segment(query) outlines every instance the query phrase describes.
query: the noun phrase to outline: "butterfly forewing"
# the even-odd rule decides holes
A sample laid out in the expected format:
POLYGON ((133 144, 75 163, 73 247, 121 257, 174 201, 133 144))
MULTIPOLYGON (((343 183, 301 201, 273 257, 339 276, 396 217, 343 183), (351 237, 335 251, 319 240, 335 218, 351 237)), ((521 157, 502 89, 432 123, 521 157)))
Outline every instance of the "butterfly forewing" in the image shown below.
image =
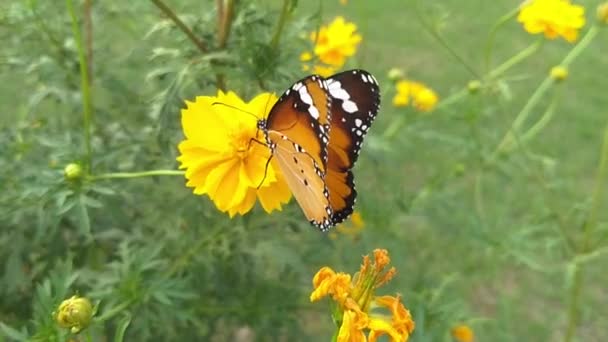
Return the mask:
POLYGON ((270 112, 263 126, 268 143, 291 190, 303 211, 310 222, 322 230, 330 229, 332 212, 329 202, 329 195, 325 182, 325 178, 327 158, 327 145, 329 140, 330 124, 330 100, 328 91, 324 78, 314 75, 298 81, 281 96, 270 112))
POLYGON ((327 144, 329 139, 330 123, 330 101, 325 80, 318 76, 312 75, 297 82, 281 96, 270 112, 266 121, 266 127, 268 131, 275 131, 289 138, 296 146, 305 146, 309 153, 324 172, 327 159, 327 144))
POLYGON ((351 171, 356 161, 365 136, 378 111, 380 103, 380 96, 378 83, 372 75, 362 70, 350 70, 332 76, 326 80, 331 102, 331 128, 329 137, 327 170, 325 180, 329 193, 330 203, 333 211, 332 222, 336 224, 341 222, 352 213, 356 195, 354 183, 354 177, 351 171))

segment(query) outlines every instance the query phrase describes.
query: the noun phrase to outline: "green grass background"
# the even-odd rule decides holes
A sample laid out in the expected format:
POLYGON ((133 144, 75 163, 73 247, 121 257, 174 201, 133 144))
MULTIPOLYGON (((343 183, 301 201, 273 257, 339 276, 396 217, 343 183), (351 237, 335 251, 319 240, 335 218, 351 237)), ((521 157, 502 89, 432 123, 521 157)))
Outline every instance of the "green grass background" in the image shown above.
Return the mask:
MULTIPOLYGON (((527 152, 518 151, 492 168, 484 169, 479 159, 491 152, 539 83, 573 46, 561 40, 546 41, 539 52, 509 72, 500 91, 485 92, 426 115, 407 108, 397 109, 391 106, 392 86, 386 75, 390 67, 402 68, 408 77, 426 83, 444 99, 475 78, 422 27, 412 0, 351 1, 344 7, 336 1, 322 1, 322 22, 341 14, 356 23, 363 38, 358 54, 348 65, 369 70, 382 82, 383 103, 355 171, 359 195, 357 206, 365 221, 365 229, 356 241, 344 236, 334 241, 308 227, 296 203, 269 216, 258 209, 245 217, 232 220, 215 210, 208 198, 193 196, 181 177, 101 182, 116 194, 95 197, 102 205, 88 210, 89 225, 96 243, 92 245, 79 235, 77 208, 50 218, 40 213, 46 208, 26 195, 61 178, 62 166, 80 156, 82 150, 79 89, 64 84, 76 84, 79 76, 64 5, 45 6, 44 22, 70 55, 59 68, 52 43, 26 11, 17 19, 6 19, 22 6, 2 4, 5 25, 0 33, 5 45, 0 83, 0 115, 4 177, 1 245, 4 268, 0 321, 17 328, 26 325, 37 300, 33 290, 53 273, 52 264, 76 255, 75 268, 84 272, 75 289, 113 304, 95 283, 125 284, 111 277, 113 264, 128 264, 115 247, 128 240, 143 251, 158 246, 165 261, 170 265, 191 250, 200 252, 184 266, 201 287, 185 289, 199 309, 187 309, 189 315, 213 326, 229 326, 214 333, 217 340, 230 340, 238 327, 253 325, 259 340, 270 339, 268 332, 288 337, 296 331, 273 307, 292 299, 294 306, 286 310, 301 340, 326 340, 333 332, 327 305, 306 303, 311 276, 322 266, 355 273, 362 256, 377 248, 388 248, 399 274, 380 294, 401 293, 417 324, 413 341, 449 341, 449 327, 463 322, 473 327, 478 341, 561 341, 566 330, 570 291, 568 257, 557 227, 559 223, 578 242, 594 187, 603 131, 607 123, 608 36, 604 30, 572 66, 567 80, 559 86, 561 101, 549 126, 528 145, 527 152), (405 115, 407 123, 392 140, 383 140, 381 132, 405 115), (226 309, 236 320, 212 321, 212 307, 226 309), (302 290, 300 297, 281 297, 282 285, 302 290), (36 97, 55 88, 60 96, 37 102, 36 97), (224 234, 199 250, 191 247, 216 234, 224 234), (250 263, 256 264, 248 279, 240 276, 250 263), (45 271, 20 274, 23 265, 45 271)), ((159 90, 169 86, 173 76, 196 52, 184 57, 185 46, 194 50, 180 32, 145 35, 159 20, 159 11, 150 3, 125 4, 113 1, 95 4, 94 96, 95 100, 94 165, 96 173, 175 168, 176 144, 180 141, 179 108, 182 100, 215 92, 208 81, 185 87, 170 101, 158 100, 159 90), (149 58, 158 46, 183 52, 177 58, 149 58), (165 70, 168 77, 145 77, 165 70)), ((420 2, 424 12, 442 16, 441 35, 481 74, 485 39, 497 19, 517 6, 518 1, 445 1, 420 2)), ((577 337, 581 341, 607 340, 608 281, 606 256, 600 256, 585 266, 577 337)), ((166 338, 196 339, 208 332, 203 324, 174 323, 171 316, 182 309, 177 299, 167 306, 145 303, 128 309, 135 317, 128 332, 133 340, 150 339, 146 331, 161 330, 166 338), (165 311, 166 326, 155 324, 146 315, 155 310, 165 311)), ((495 66, 536 41, 513 19, 497 33, 493 57, 495 66)), ((283 76, 268 80, 271 91, 280 92, 299 76, 297 53, 302 48, 296 34, 285 34, 282 43, 291 61, 282 61, 283 76)), ((170 5, 193 22, 212 15, 213 2, 177 1, 170 5)), ((245 98, 260 90, 238 70, 227 70, 228 82, 245 98)), ((290 25, 301 24, 312 15, 307 29, 314 28, 320 3, 301 1, 290 25)), ((608 212, 605 195, 594 243, 606 245, 608 212)), ((596 1, 576 1, 586 6, 588 23, 594 20, 596 1)), ((210 79, 203 66, 184 76, 191 79, 210 79)), ((50 190, 41 194, 44 203, 55 203, 56 193, 50 190)), ((264 1, 258 6, 279 11, 279 2, 264 1)), ((150 276, 143 272, 135 283, 146 285, 150 276)), ((150 272, 160 274, 170 266, 162 264, 150 272)), ((214 30, 202 25, 194 31, 204 34, 214 30)), ((276 11, 265 19, 274 26, 276 11)), ((123 287, 112 296, 126 295, 123 287)))

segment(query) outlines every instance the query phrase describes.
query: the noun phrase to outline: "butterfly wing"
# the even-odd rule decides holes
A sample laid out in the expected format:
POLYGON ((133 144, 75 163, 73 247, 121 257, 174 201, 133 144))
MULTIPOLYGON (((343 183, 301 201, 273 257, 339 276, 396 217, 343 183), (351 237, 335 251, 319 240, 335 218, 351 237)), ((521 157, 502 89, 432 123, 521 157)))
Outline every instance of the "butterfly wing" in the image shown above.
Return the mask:
POLYGON ((329 140, 330 122, 330 99, 325 80, 318 76, 313 75, 297 82, 282 95, 271 110, 266 120, 264 129, 267 141, 280 168, 293 194, 309 221, 322 230, 327 230, 332 226, 331 221, 332 210, 329 204, 329 194, 324 180, 326 171, 327 155, 327 144, 329 140))
POLYGON ((331 129, 329 137, 327 170, 325 180, 329 193, 329 198, 333 213, 332 218, 332 224, 340 223, 352 213, 357 193, 356 194, 352 169, 356 161, 365 136, 377 114, 380 103, 379 85, 374 77, 369 73, 363 70, 349 70, 332 76, 326 80, 331 103, 331 129))

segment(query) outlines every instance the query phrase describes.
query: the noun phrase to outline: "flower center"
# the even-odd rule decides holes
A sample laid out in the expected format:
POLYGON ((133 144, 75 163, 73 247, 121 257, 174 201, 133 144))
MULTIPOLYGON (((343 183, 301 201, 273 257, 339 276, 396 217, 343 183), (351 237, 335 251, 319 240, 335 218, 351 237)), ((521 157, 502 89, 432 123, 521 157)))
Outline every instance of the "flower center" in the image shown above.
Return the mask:
POLYGON ((251 140, 255 137, 251 133, 251 129, 242 125, 238 125, 240 126, 231 133, 230 141, 233 153, 237 156, 242 160, 247 158, 251 149, 251 144, 256 143, 251 140))

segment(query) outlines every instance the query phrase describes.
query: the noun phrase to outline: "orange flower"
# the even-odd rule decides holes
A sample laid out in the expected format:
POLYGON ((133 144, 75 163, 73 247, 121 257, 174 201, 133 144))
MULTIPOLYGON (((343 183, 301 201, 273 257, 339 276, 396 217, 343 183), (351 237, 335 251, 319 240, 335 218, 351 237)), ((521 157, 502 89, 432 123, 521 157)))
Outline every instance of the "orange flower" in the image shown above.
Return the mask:
POLYGON ((469 326, 462 324, 453 328, 451 332, 453 338, 458 342, 473 342, 474 340, 474 332, 469 326))
POLYGON ((366 341, 365 331, 369 331, 368 337, 370 341, 375 341, 379 336, 386 335, 390 336, 393 341, 407 341, 415 326, 410 313, 401 302, 401 296, 375 296, 375 290, 390 280, 396 274, 396 269, 392 267, 387 269, 390 259, 387 251, 383 249, 377 249, 373 251, 375 261, 371 262, 369 256, 364 256, 360 270, 353 278, 352 283, 350 275, 343 273, 337 273, 328 267, 322 267, 313 278, 313 285, 314 289, 310 297, 311 301, 316 301, 326 296, 331 296, 339 307, 334 320, 339 323, 339 329, 337 337, 338 342, 366 341), (381 315, 371 311, 378 308, 388 310, 390 315, 381 315))

